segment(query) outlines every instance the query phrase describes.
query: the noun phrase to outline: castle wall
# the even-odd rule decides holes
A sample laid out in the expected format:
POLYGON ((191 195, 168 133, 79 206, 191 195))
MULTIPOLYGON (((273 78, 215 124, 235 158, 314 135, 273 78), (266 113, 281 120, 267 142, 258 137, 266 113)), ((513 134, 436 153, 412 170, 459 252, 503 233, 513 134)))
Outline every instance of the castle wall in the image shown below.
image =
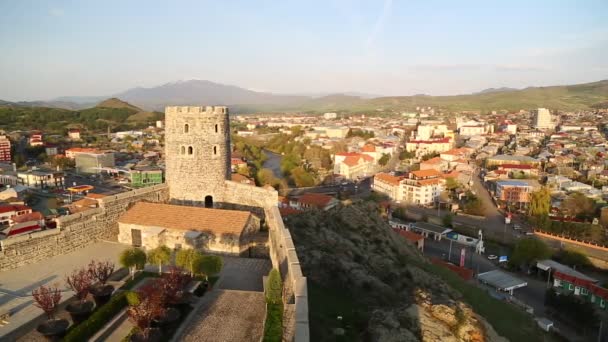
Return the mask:
POLYGON ((57 218, 57 228, 28 234, 0 241, 0 271, 12 269, 52 257, 72 252, 100 240, 115 240, 118 234, 117 221, 118 217, 127 210, 130 205, 138 201, 145 200, 153 202, 164 202, 168 200, 168 187, 164 184, 131 191, 99 199, 100 207, 72 215, 57 218))
POLYGON ((283 280, 284 291, 283 296, 286 311, 294 314, 284 316, 284 340, 288 341, 303 342, 308 342, 310 339, 308 309, 308 304, 307 281, 302 272, 294 244, 289 230, 285 228, 283 221, 277 206, 265 207, 265 215, 269 229, 270 241, 270 255, 273 267, 279 269, 283 280))
POLYGON ((181 106, 177 107, 167 107, 165 111, 165 150, 166 162, 165 178, 167 183, 171 184, 169 197, 173 200, 203 202, 206 196, 212 196, 214 202, 228 202, 224 197, 224 181, 230 179, 231 171, 229 119, 228 108, 219 106, 213 107, 190 107, 181 106))

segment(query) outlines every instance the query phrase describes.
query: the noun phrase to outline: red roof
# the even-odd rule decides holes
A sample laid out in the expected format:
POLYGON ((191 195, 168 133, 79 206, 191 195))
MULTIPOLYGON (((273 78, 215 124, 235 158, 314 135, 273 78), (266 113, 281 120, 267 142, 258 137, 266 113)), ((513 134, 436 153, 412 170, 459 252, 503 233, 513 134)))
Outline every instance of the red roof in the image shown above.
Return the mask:
POLYGON ((328 195, 315 193, 306 193, 298 199, 299 203, 313 206, 317 207, 321 209, 326 207, 334 198, 334 197, 328 195))
POLYGON ((335 156, 344 156, 342 157, 357 156, 361 154, 354 152, 344 152, 342 153, 336 153, 335 156))
POLYGON ((409 231, 397 228, 393 228, 393 232, 394 231, 405 238, 409 241, 415 243, 421 240, 424 240, 424 237, 422 235, 409 231))
POLYGON ((554 271, 554 277, 559 279, 564 280, 577 286, 585 287, 586 288, 590 288, 594 283, 588 280, 578 278, 574 276, 568 275, 558 271, 554 271))
POLYGON ((431 258, 431 262, 434 264, 447 268, 452 271, 459 275, 462 279, 468 280, 472 279, 473 275, 473 270, 457 266, 446 262, 440 259, 436 258, 431 258))
POLYGON ((292 215, 301 213, 303 212, 294 208, 288 207, 282 207, 278 209, 282 217, 284 217, 288 215, 292 215))
POLYGON ((374 176, 374 181, 378 181, 377 180, 394 185, 399 185, 400 181, 406 177, 400 176, 393 176, 387 173, 379 173, 374 176))
POLYGON ((375 146, 370 144, 367 144, 363 146, 362 151, 363 152, 375 152, 376 150, 375 146))
POLYGON ((39 212, 33 212, 27 214, 21 215, 14 218, 13 221, 15 223, 22 223, 30 221, 39 221, 44 219, 44 216, 39 212))
POLYGON ((450 138, 448 137, 444 138, 443 138, 431 140, 413 140, 409 142, 411 143, 425 144, 442 143, 448 143, 450 142, 450 138))
POLYGON ((31 208, 27 206, 23 205, 0 205, 0 213, 4 213, 16 211, 31 210, 31 208))

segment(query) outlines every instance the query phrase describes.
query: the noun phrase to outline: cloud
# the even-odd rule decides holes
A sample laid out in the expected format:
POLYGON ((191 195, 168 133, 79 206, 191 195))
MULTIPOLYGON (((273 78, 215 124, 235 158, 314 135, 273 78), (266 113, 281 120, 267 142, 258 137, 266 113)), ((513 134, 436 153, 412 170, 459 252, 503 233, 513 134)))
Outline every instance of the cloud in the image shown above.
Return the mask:
POLYGON ((385 22, 389 17, 392 5, 393 0, 385 0, 382 11, 366 41, 366 45, 369 49, 372 46, 377 37, 382 31, 384 27, 385 22))
POLYGON ((65 11, 63 9, 59 8, 53 8, 49 10, 49 15, 55 17, 60 17, 64 15, 65 13, 65 11))

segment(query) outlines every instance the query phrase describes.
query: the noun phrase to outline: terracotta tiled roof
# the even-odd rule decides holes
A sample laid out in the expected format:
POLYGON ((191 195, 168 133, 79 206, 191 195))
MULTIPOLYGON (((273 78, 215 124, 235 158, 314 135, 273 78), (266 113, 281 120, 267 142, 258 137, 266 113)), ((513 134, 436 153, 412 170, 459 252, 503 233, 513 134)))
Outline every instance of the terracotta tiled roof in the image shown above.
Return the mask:
POLYGON ((303 212, 294 208, 288 207, 283 207, 278 209, 282 217, 286 216, 291 215, 302 213, 303 212))
POLYGON ((388 183, 394 185, 399 185, 400 181, 405 178, 402 176, 393 176, 387 173, 379 173, 374 176, 374 181, 379 180, 383 182, 388 183))
POLYGON ((306 193, 298 199, 299 203, 313 206, 317 207, 321 209, 326 207, 334 198, 334 197, 328 195, 315 193, 306 193))
POLYGON ((364 152, 374 152, 376 151, 376 147, 374 145, 370 144, 367 144, 363 146, 361 151, 364 152))
POLYGON ((456 156, 470 153, 470 149, 466 148, 455 148, 448 151, 440 153, 442 154, 453 155, 455 155, 456 156))
POLYGON ((429 170, 423 170, 413 171, 411 172, 414 176, 416 178, 438 177, 439 177, 443 174, 442 173, 436 170, 432 169, 427 169, 429 170))
POLYGON ((341 156, 345 157, 354 156, 358 156, 359 154, 360 153, 352 152, 345 152, 341 153, 336 153, 335 156, 341 156))
POLYGON ((356 156, 349 156, 344 159, 343 163, 350 167, 354 166, 359 164, 360 156, 358 155, 356 156))
POLYGON ((434 179, 426 179, 420 180, 419 179, 418 184, 422 186, 426 186, 440 184, 441 180, 436 178, 434 179))
POLYGON ((14 218, 13 221, 15 223, 21 223, 31 221, 36 221, 43 220, 44 216, 39 212, 33 212, 27 214, 21 215, 14 218))
POLYGON ((421 162, 421 164, 429 164, 433 165, 442 163, 444 161, 439 157, 435 157, 428 160, 421 162))
POLYGON ((368 162, 372 162, 374 159, 374 158, 368 155, 363 154, 361 157, 366 161, 368 162))
POLYGON ((226 233, 240 235, 245 227, 252 214, 245 211, 225 210, 165 204, 141 202, 138 202, 117 220, 120 223, 159 227, 176 230, 186 230, 209 231, 215 234, 222 234, 226 233))

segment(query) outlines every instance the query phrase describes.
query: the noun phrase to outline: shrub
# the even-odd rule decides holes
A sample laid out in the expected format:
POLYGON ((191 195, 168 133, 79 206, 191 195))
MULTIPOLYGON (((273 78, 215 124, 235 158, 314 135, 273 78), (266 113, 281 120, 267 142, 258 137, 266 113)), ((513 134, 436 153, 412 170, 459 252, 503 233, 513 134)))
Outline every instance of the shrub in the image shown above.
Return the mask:
POLYGON ((122 292, 113 296, 108 303, 102 306, 91 315, 88 319, 71 329, 64 338, 63 342, 75 342, 86 341, 104 326, 108 322, 124 308, 127 306, 126 292, 122 292))
POLYGON ((283 306, 281 302, 277 304, 267 304, 267 314, 264 329, 264 333, 263 342, 278 342, 282 341, 282 333, 283 329, 282 325, 283 313, 283 306))
POLYGON ((267 282, 266 295, 266 299, 269 304, 277 304, 282 302, 282 282, 280 274, 277 269, 272 269, 269 274, 267 282))
POLYGON ((98 261, 92 260, 89 265, 88 270, 92 277, 98 281, 104 286, 108 280, 113 273, 115 268, 114 262, 107 261, 101 262, 103 261, 98 261))
POLYGON ((76 297, 81 302, 85 300, 88 294, 93 280, 91 274, 88 269, 82 268, 74 270, 71 275, 66 276, 66 282, 71 290, 74 291, 76 297))
POLYGON ((134 306, 139 304, 140 302, 139 294, 137 292, 133 291, 125 291, 125 294, 126 300, 129 306, 134 306))
POLYGON ((47 316, 49 320, 53 319, 57 306, 61 299, 61 292, 56 285, 52 286, 48 286, 41 285, 39 288, 32 291, 32 295, 35 301, 34 305, 39 308, 43 310, 47 316))
POLYGON ((146 260, 146 256, 145 252, 140 249, 133 247, 122 252, 119 257, 121 265, 129 269, 133 279, 134 275, 135 269, 141 269, 145 266, 146 260))

